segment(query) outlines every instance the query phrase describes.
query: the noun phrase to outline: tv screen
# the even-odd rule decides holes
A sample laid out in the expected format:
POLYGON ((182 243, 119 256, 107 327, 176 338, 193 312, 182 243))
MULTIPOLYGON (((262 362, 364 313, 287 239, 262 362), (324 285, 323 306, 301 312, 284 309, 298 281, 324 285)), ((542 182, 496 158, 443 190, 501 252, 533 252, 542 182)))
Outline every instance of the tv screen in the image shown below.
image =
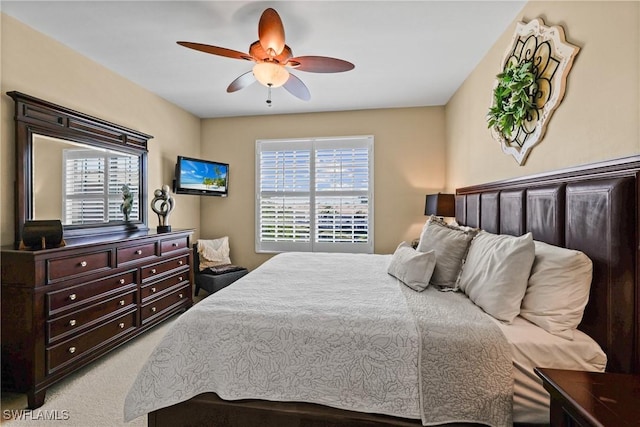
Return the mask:
POLYGON ((176 167, 176 179, 174 191, 177 194, 209 195, 226 197, 228 193, 229 175, 229 164, 193 158, 178 156, 176 167))

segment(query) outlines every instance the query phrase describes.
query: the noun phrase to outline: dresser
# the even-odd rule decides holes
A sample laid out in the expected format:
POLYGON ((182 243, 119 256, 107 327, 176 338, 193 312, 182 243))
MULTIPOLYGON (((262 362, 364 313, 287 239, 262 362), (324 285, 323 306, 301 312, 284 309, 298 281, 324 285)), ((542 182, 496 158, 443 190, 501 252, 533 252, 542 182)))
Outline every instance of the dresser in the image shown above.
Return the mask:
POLYGON ((191 247, 192 230, 178 230, 165 233, 147 233, 69 245, 59 248, 43 250, 16 250, 11 247, 3 247, 1 253, 2 389, 27 393, 29 408, 35 409, 44 403, 47 388, 66 376, 147 330, 162 321, 192 306, 193 258, 191 247))
POLYGON ((552 427, 622 427, 640 426, 640 375, 634 374, 604 373, 542 368, 535 368, 535 373, 542 379, 544 387, 550 394, 550 423, 552 427))

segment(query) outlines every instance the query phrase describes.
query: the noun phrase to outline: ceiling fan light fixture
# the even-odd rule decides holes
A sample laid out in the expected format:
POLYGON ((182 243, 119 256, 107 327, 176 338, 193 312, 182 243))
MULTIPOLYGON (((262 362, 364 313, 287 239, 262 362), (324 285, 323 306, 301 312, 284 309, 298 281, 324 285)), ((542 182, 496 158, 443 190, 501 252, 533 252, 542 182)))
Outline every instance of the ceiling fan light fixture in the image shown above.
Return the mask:
POLYGON ((289 78, 289 72, 281 65, 271 62, 258 62, 253 68, 253 74, 256 79, 265 86, 274 88, 279 87, 285 84, 289 78))

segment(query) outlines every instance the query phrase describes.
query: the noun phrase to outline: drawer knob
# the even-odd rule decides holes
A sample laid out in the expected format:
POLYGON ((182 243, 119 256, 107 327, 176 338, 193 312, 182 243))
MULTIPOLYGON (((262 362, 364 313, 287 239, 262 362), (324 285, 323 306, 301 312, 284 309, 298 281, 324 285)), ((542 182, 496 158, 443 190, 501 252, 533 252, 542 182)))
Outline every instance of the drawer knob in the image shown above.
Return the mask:
POLYGON ((69 296, 69 300, 73 301, 76 300, 77 297, 76 294, 72 294, 70 295, 69 296))
POLYGON ((69 348, 68 351, 68 352, 72 354, 76 352, 76 347, 73 347, 73 346, 69 348))
POLYGON ((142 253, 142 251, 140 250, 136 250, 135 253, 137 255, 141 255, 142 253))
POLYGON ((179 299, 182 299, 183 298, 183 294, 181 293, 178 295, 179 299))
POLYGON ((179 282, 183 281, 183 277, 181 275, 178 279, 179 282))
POLYGON ((152 307, 151 309, 152 310, 150 311, 155 313, 156 311, 156 307, 152 307))
POLYGON ((155 268, 150 270, 151 274, 155 274, 156 273, 156 269, 155 268))
POLYGON ((125 323, 119 323, 119 325, 118 325, 120 329, 124 329, 125 325, 125 323))
POLYGON ((86 267, 87 266, 87 262, 85 261, 81 261, 79 265, 82 267, 86 267))
POLYGON ((125 282, 125 280, 126 279, 123 278, 119 279, 119 283, 122 284, 126 283, 125 282))
POLYGON ((156 292, 156 288, 154 287, 152 287, 151 290, 152 293, 155 293, 156 292))
POLYGON ((172 243, 172 247, 177 247, 178 245, 178 243, 174 243, 176 242, 172 243))
POLYGON ((183 265, 183 261, 181 260, 179 260, 178 263, 178 265, 183 265))
POLYGON ((120 306, 124 306, 125 304, 125 300, 120 300, 119 303, 120 306))
POLYGON ((75 319, 71 319, 69 322, 69 326, 75 326, 77 322, 76 321, 75 319))

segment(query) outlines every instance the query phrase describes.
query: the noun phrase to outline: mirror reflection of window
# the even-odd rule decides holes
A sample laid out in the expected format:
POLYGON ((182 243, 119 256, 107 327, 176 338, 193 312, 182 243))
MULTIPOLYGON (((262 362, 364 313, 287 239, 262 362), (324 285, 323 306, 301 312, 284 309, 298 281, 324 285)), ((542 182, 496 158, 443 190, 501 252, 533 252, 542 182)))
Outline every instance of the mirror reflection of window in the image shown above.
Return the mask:
POLYGON ((104 151, 76 149, 68 149, 63 151, 63 180, 64 184, 62 198, 64 223, 68 225, 76 225, 114 221, 124 221, 124 216, 120 207, 123 200, 122 186, 126 183, 134 196, 134 203, 128 219, 136 221, 139 217, 139 207, 137 201, 137 196, 139 187, 138 178, 139 174, 137 157, 108 151, 104 151))
POLYGON ((34 137, 33 154, 33 219, 60 219, 64 225, 98 224, 113 221, 124 221, 124 216, 121 210, 123 199, 122 186, 126 183, 133 194, 133 206, 128 220, 135 221, 140 220, 139 192, 140 162, 137 156, 115 151, 96 148, 68 141, 38 135, 34 137))

